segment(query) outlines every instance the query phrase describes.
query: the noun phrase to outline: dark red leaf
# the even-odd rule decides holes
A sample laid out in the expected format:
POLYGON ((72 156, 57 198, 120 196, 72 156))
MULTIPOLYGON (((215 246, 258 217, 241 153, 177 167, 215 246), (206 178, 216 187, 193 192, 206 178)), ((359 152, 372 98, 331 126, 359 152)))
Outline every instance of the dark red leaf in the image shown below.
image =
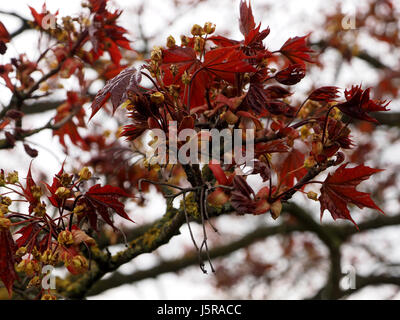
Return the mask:
POLYGON ((93 18, 94 22, 89 27, 88 35, 93 47, 91 53, 95 59, 103 55, 104 51, 108 52, 113 63, 118 66, 122 57, 119 46, 120 47, 131 51, 130 42, 125 36, 127 30, 116 24, 118 19, 122 13, 121 9, 113 12, 107 10, 106 6, 107 0, 94 0, 91 9, 94 14, 93 18))
POLYGON ((253 190, 242 176, 235 176, 233 180, 233 185, 234 189, 231 193, 231 204, 238 214, 244 214, 248 213, 256 215, 262 214, 267 212, 270 208, 265 195, 268 194, 267 188, 262 188, 256 196, 253 190))
POLYGON ((328 102, 335 101, 339 96, 338 94, 339 88, 334 86, 325 86, 319 88, 315 90, 309 95, 308 99, 310 100, 324 102, 328 102))
POLYGON ((329 174, 322 185, 320 197, 317 199, 320 201, 321 209, 321 219, 326 208, 330 212, 334 220, 339 218, 349 220, 358 228, 357 224, 353 220, 347 207, 348 204, 353 204, 357 206, 361 209, 365 207, 371 208, 383 212, 374 202, 368 193, 360 192, 355 189, 362 181, 369 179, 368 178, 373 174, 384 170, 371 168, 363 165, 359 165, 353 168, 345 168, 349 163, 345 163, 338 168, 333 175, 329 174))
MULTIPOLYGON (((189 47, 176 47, 169 49, 163 50, 163 59, 162 68, 165 73, 164 80, 165 85, 176 84, 182 85, 181 79, 184 72, 192 77, 190 88, 191 95, 190 103, 191 107, 195 107, 204 103, 204 96, 206 87, 211 83, 212 79, 216 78, 220 78, 234 84, 236 73, 253 72, 258 71, 246 61, 250 58, 240 50, 239 46, 217 48, 209 51, 205 54, 203 63, 198 59, 194 50, 189 47), (174 65, 178 68, 177 74, 172 74, 169 66, 174 65)), ((187 101, 187 90, 181 93, 184 101, 187 101)))
POLYGON ((290 152, 289 152, 282 162, 279 169, 279 184, 285 185, 289 188, 292 188, 294 185, 294 181, 296 178, 298 182, 307 172, 307 170, 304 166, 305 155, 298 150, 294 149, 290 152))
POLYGON ((271 141, 267 142, 257 143, 255 150, 256 154, 273 153, 279 153, 286 152, 290 149, 289 148, 284 138, 271 141))
POLYGON ((0 20, 0 54, 4 55, 7 49, 6 42, 7 44, 10 40, 10 36, 7 30, 2 22, 0 20))
POLYGON ((256 26, 252 12, 251 4, 247 5, 246 1, 241 0, 240 5, 240 11, 239 28, 241 32, 244 36, 248 35, 250 31, 252 31, 256 26))
POLYGON ((291 65, 285 69, 280 71, 275 75, 275 79, 279 82, 285 85, 293 85, 301 81, 304 77, 306 73, 306 72, 305 68, 303 64, 293 64, 291 65))
POLYGON ((389 105, 390 101, 374 101, 369 98, 370 92, 370 88, 363 91, 360 86, 352 86, 351 90, 345 90, 345 97, 347 101, 336 105, 342 112, 354 118, 371 122, 378 123, 377 120, 368 115, 369 112, 388 111, 389 109, 385 108, 389 105))
POLYGON ((53 181, 51 186, 46 183, 44 183, 51 194, 50 198, 49 196, 48 198, 51 203, 54 207, 59 208, 61 207, 63 203, 62 199, 61 199, 55 194, 58 188, 61 187, 62 187, 62 185, 59 178, 64 172, 64 162, 60 170, 54 178, 53 176, 53 181))
POLYGON ((206 68, 210 72, 227 81, 233 83, 234 79, 235 73, 256 72, 257 70, 252 66, 244 60, 249 59, 237 46, 230 47, 220 48, 208 51, 205 55, 204 62, 201 68, 206 68))
POLYGON ((16 241, 16 243, 18 247, 25 246, 29 243, 29 247, 26 249, 30 249, 34 247, 38 243, 37 239, 31 240, 34 235, 38 235, 37 231, 39 230, 39 226, 38 223, 33 222, 19 229, 15 234, 19 234, 21 235, 16 241))
POLYGON ((214 42, 217 46, 223 47, 227 47, 234 46, 240 44, 240 42, 235 40, 230 39, 223 36, 217 35, 219 36, 213 36, 208 38, 208 40, 210 40, 214 42))
POLYGON ((247 183, 245 179, 241 176, 235 176, 233 181, 233 185, 234 189, 231 193, 231 205, 239 214, 250 213, 254 211, 256 206, 254 200, 255 195, 253 190, 247 183))
POLYGON ((78 127, 86 128, 86 125, 84 119, 85 113, 85 109, 81 106, 86 102, 85 98, 81 98, 76 92, 72 91, 67 91, 67 98, 66 102, 61 105, 57 108, 57 113, 54 119, 55 125, 59 127, 53 131, 53 136, 58 136, 61 144, 67 150, 67 146, 65 141, 65 137, 68 136, 73 144, 85 150, 88 150, 88 146, 78 131, 78 127))
POLYGON ((2 42, 6 43, 10 41, 10 36, 6 28, 2 22, 0 20, 0 41, 4 41, 2 42))
POLYGON ((224 185, 228 185, 228 180, 225 174, 220 165, 221 164, 214 164, 210 162, 208 166, 214 175, 219 184, 224 185))
POLYGON ((32 177, 31 170, 31 168, 32 162, 29 167, 29 168, 26 179, 26 186, 24 187, 22 187, 23 192, 26 199, 29 203, 29 214, 31 214, 38 203, 38 199, 33 196, 32 191, 32 187, 36 186, 36 184, 32 177))
POLYGON ((109 209, 111 209, 117 213, 120 216, 128 220, 132 221, 129 217, 124 208, 124 204, 118 200, 118 198, 125 197, 131 197, 126 192, 119 188, 108 185, 101 187, 100 184, 96 184, 87 191, 82 198, 82 201, 85 203, 89 210, 89 219, 93 228, 97 230, 97 224, 96 226, 97 219, 94 215, 99 214, 103 218, 105 222, 112 226, 114 228, 113 222, 110 218, 110 214, 109 209))
POLYGON ((260 175, 264 182, 268 181, 271 177, 271 170, 269 166, 264 162, 260 161, 256 161, 255 160, 253 169, 252 174, 260 174, 260 175))
POLYGON ((107 82, 103 89, 100 90, 96 95, 91 107, 92 107, 92 113, 90 119, 95 115, 106 102, 110 97, 113 107, 113 111, 115 112, 119 105, 127 99, 127 92, 132 91, 137 92, 141 78, 140 73, 138 75, 136 68, 130 67, 125 69, 116 76, 107 82))
POLYGON ((15 261, 15 257, 14 255, 17 249, 11 234, 9 230, 4 228, 0 228, 0 278, 4 284, 7 289, 11 298, 12 292, 12 288, 14 281, 18 279, 17 275, 14 268, 15 261))
POLYGON ((284 55, 293 63, 304 63, 304 61, 312 63, 314 62, 311 55, 314 51, 307 46, 306 41, 309 36, 309 34, 305 36, 299 37, 289 38, 280 49, 280 52, 284 55))

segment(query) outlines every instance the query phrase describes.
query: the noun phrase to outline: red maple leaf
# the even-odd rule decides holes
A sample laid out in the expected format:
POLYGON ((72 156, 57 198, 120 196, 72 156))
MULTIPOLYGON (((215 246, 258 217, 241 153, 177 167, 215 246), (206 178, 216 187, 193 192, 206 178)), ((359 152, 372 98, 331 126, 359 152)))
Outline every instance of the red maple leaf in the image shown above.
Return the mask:
POLYGON ((328 142, 323 145, 323 150, 317 152, 313 154, 317 161, 322 162, 336 154, 339 148, 347 149, 351 149, 354 145, 350 137, 350 129, 341 122, 332 118, 328 118, 327 124, 325 117, 320 117, 315 123, 313 127, 314 131, 318 134, 322 134, 325 128, 325 133, 327 137, 328 142))
POLYGON ((12 287, 14 282, 18 277, 14 269, 16 245, 9 230, 4 228, 0 228, 0 278, 4 284, 8 291, 11 298, 12 292, 12 287))
POLYGON ((2 54, 3 55, 6 51, 7 50, 6 43, 8 43, 10 40, 10 36, 7 30, 2 22, 0 20, 0 54, 2 54))
POLYGON ((215 177, 218 183, 222 185, 228 185, 230 184, 227 177, 226 177, 225 173, 222 169, 220 165, 221 164, 217 164, 210 162, 208 165, 209 169, 211 170, 215 177))
POLYGON ((54 14, 51 14, 47 9, 45 1, 42 6, 42 11, 43 12, 39 13, 33 8, 29 6, 28 6, 30 10, 35 22, 39 27, 43 28, 42 22, 45 17, 50 14, 55 17, 56 16, 58 15, 59 11, 57 10, 58 11, 54 14))
MULTIPOLYGON (((201 61, 197 58, 196 53, 192 47, 175 47, 173 48, 163 50, 163 61, 161 67, 165 74, 164 75, 163 80, 166 85, 176 84, 181 86, 182 89, 184 86, 182 82, 182 76, 185 72, 189 75, 195 74, 201 67, 201 61), (177 68, 177 72, 173 74, 170 68, 174 64, 177 68)), ((203 71, 196 75, 196 79, 192 80, 191 87, 191 105, 194 106, 202 105, 204 102, 204 95, 206 84, 211 80, 203 71)), ((181 96, 186 102, 187 96, 187 91, 181 90, 181 96)))
POLYGON ((110 55, 111 59, 114 64, 118 66, 122 57, 122 55, 119 48, 123 48, 131 51, 130 42, 125 36, 127 30, 117 25, 117 21, 122 13, 121 9, 113 12, 107 11, 106 6, 108 0, 101 0, 99 1, 92 1, 91 5, 91 10, 94 14, 93 21, 89 28, 89 39, 94 47, 91 52, 95 59, 101 56, 106 50, 110 55))
POLYGON ((239 42, 222 36, 213 36, 209 38, 212 41, 217 45, 223 47, 227 47, 239 44, 245 45, 243 49, 246 54, 251 55, 258 55, 258 58, 262 59, 264 57, 270 56, 270 52, 266 50, 262 42, 265 38, 269 35, 270 31, 269 27, 265 29, 260 32, 261 23, 256 27, 252 10, 250 2, 247 6, 246 1, 240 1, 240 9, 239 28, 244 37, 244 40, 239 42))
POLYGON ((304 163, 305 155, 298 150, 294 149, 288 153, 284 160, 282 162, 280 166, 279 175, 279 183, 285 185, 289 188, 293 187, 295 177, 299 181, 307 172, 307 168, 304 168, 304 163))
POLYGON ((268 194, 269 189, 265 187, 259 190, 259 191, 256 195, 253 190, 242 176, 235 176, 233 180, 233 185, 234 189, 231 193, 231 204, 232 206, 238 214, 242 214, 249 213, 256 215, 262 214, 267 212, 270 208, 266 195, 268 194))
POLYGON ((369 112, 388 111, 387 107, 391 101, 375 101, 370 99, 370 88, 363 91, 360 86, 352 86, 351 90, 345 90, 345 97, 347 101, 336 105, 342 112, 354 118, 371 122, 378 123, 377 120, 368 115, 369 112))
POLYGON ((257 155, 261 154, 270 153, 281 153, 286 152, 290 149, 289 148, 285 140, 286 139, 279 139, 275 140, 266 142, 261 142, 257 144, 255 148, 255 152, 257 155))
POLYGON ((54 125, 56 126, 62 124, 61 127, 53 131, 53 136, 58 136, 61 144, 64 148, 67 148, 65 141, 65 136, 69 137, 72 143, 80 147, 85 150, 88 150, 88 146, 81 136, 78 130, 78 127, 86 127, 84 120, 85 112, 82 106, 86 100, 79 97, 76 92, 68 91, 67 94, 67 101, 61 105, 57 109, 57 113, 54 119, 54 125), (72 113, 76 113, 73 117, 69 119, 68 118, 72 113), (69 120, 64 123, 65 119, 69 120))
POLYGON ((306 74, 306 72, 305 68, 303 64, 294 64, 290 65, 286 68, 278 72, 274 77, 277 81, 285 85, 293 85, 299 82, 303 79, 306 74))
POLYGON ((315 52, 307 46, 306 41, 310 34, 302 37, 298 37, 290 38, 285 42, 279 51, 289 59, 293 63, 300 63, 304 64, 304 61, 311 63, 314 63, 311 54, 315 52))
POLYGON ((37 186, 35 182, 32 177, 31 170, 31 163, 29 167, 29 168, 26 179, 26 185, 25 187, 21 187, 24 195, 26 199, 29 203, 29 213, 30 215, 33 211, 33 210, 37 205, 39 201, 38 200, 38 199, 33 196, 32 189, 33 187, 37 186))
POLYGON ((335 101, 338 96, 338 90, 339 88, 335 86, 326 86, 318 88, 311 93, 308 98, 310 100, 324 102, 328 102, 335 101))
POLYGON ((248 7, 245 1, 241 1, 240 4, 240 13, 239 26, 241 33, 245 36, 256 27, 256 26, 252 12, 251 4, 249 3, 248 7))
MULTIPOLYGON (((191 93, 190 106, 192 107, 200 105, 204 103, 204 95, 206 87, 215 78, 220 78, 234 84, 236 73, 254 72, 258 71, 246 61, 250 58, 242 52, 238 46, 217 48, 209 51, 205 54, 203 63, 198 59, 194 50, 189 47, 182 48, 178 47, 163 50, 163 58, 162 69, 165 73, 164 80, 165 85, 178 84, 182 85, 181 77, 184 72, 191 76, 191 83, 190 87, 191 93), (178 69, 177 74, 172 74, 170 69, 171 65, 175 65, 178 69)), ((185 102, 187 100, 188 92, 182 93, 185 102)))
POLYGON ((97 214, 101 216, 107 224, 115 228, 112 221, 110 217, 110 210, 114 211, 120 216, 128 220, 132 221, 129 217, 125 210, 123 203, 118 200, 118 198, 125 197, 131 197, 126 192, 119 188, 108 185, 101 187, 100 184, 96 184, 89 189, 82 197, 79 202, 85 204, 87 208, 87 215, 90 223, 93 228, 97 231, 97 214))
POLYGON ((27 249, 30 249, 34 247, 34 246, 38 246, 38 238, 39 224, 35 222, 31 223, 30 223, 23 227, 18 230, 18 231, 14 233, 17 234, 21 235, 16 241, 18 248, 23 246, 27 246, 28 245, 27 249))
POLYGON ((322 185, 320 197, 317 199, 320 201, 321 209, 321 219, 326 208, 330 212, 334 220, 338 219, 345 219, 349 220, 358 228, 357 224, 353 220, 347 207, 348 204, 353 204, 357 206, 361 209, 365 207, 371 208, 383 212, 374 202, 368 193, 360 192, 356 190, 357 185, 366 180, 373 174, 384 170, 371 168, 363 165, 359 165, 353 168, 346 168, 347 162, 339 167, 333 175, 329 174, 322 185))
POLYGON ((53 178, 53 181, 51 186, 46 183, 44 183, 49 191, 50 191, 51 195, 52 196, 48 197, 49 200, 54 207, 59 208, 63 205, 63 201, 56 195, 56 192, 58 188, 63 186, 60 181, 59 177, 64 173, 64 163, 63 163, 61 168, 57 175, 53 178))
POLYGON ((295 109, 285 102, 278 99, 292 95, 289 91, 282 87, 278 86, 273 86, 265 87, 264 82, 268 75, 267 70, 264 68, 253 74, 250 79, 250 85, 247 93, 241 105, 241 107, 252 110, 258 114, 262 114, 264 115, 267 110, 270 114, 279 115, 293 116, 295 109))
POLYGON ((203 64, 202 68, 207 70, 210 73, 229 82, 233 83, 235 79, 235 73, 256 72, 257 70, 252 66, 244 60, 251 58, 244 54, 240 49, 239 51, 239 46, 233 46, 231 47, 219 48, 212 50, 208 51, 205 55, 203 64))
POLYGON ((111 98, 113 109, 113 113, 123 101, 127 99, 127 92, 130 90, 136 91, 138 87, 141 79, 140 74, 138 74, 136 68, 132 67, 129 67, 120 72, 119 74, 110 80, 108 80, 106 84, 96 95, 91 106, 92 112, 90 119, 94 116, 107 101, 107 100, 111 98))

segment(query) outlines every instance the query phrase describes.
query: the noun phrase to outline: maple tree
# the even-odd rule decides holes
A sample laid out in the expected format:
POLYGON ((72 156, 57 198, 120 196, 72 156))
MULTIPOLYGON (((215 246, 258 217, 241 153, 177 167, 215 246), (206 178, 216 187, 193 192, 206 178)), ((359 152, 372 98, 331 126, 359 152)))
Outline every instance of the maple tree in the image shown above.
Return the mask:
MULTIPOLYGON (((33 29, 50 41, 34 61, 25 53, 0 66, 0 75, 12 98, 0 112, 0 148, 8 152, 22 143, 27 159, 36 158, 39 152, 27 138, 47 130, 57 137, 66 157, 59 172, 53 175, 51 184, 37 180, 31 173, 36 161, 27 162, 27 176, 22 180, 17 171, 0 171, 0 278, 10 297, 14 294, 34 299, 81 298, 115 286, 113 275, 108 279, 100 279, 144 253, 152 252, 168 242, 186 223, 192 241, 193 253, 181 265, 198 264, 203 272, 216 272, 217 287, 231 287, 247 274, 260 277, 272 266, 259 261, 246 251, 246 269, 234 275, 223 265, 214 266, 213 259, 244 247, 242 243, 208 248, 217 230, 214 220, 223 215, 268 215, 281 224, 256 232, 245 244, 282 232, 309 231, 315 233, 328 248, 332 259, 332 272, 319 297, 339 298, 345 294, 339 287, 340 252, 338 244, 365 227, 368 222, 357 223, 348 210, 353 206, 373 209, 376 214, 385 214, 368 193, 357 190, 360 183, 386 168, 372 168, 364 164, 362 150, 354 131, 370 135, 391 105, 389 100, 375 99, 370 87, 355 84, 343 89, 336 86, 313 86, 301 101, 294 86, 307 77, 309 69, 321 66, 319 49, 336 48, 349 60, 353 58, 331 34, 326 40, 312 44, 309 35, 291 37, 274 51, 267 45, 270 28, 256 23, 250 2, 240 1, 239 29, 243 40, 235 40, 217 33, 214 23, 194 24, 189 35, 182 35, 179 44, 172 35, 168 37, 164 47, 155 47, 137 68, 137 62, 143 58, 134 50, 125 30, 118 21, 123 11, 109 9, 108 0, 91 0, 83 3, 82 13, 76 17, 62 17, 52 28, 44 28, 43 22, 46 16, 59 17, 59 12, 50 13, 44 4, 40 12, 31 6, 32 20, 24 23, 21 30, 33 29), (190 128, 200 135, 202 130, 249 129, 254 133, 252 171, 246 174, 246 164, 231 154, 232 163, 223 163, 224 154, 233 152, 221 144, 218 157, 206 163, 157 163, 146 157, 146 149, 158 142, 149 132, 160 130, 166 134, 168 149, 184 150, 183 140, 175 146, 169 130, 171 121, 176 122, 178 133, 190 128), (150 225, 131 227, 138 218, 125 207, 129 204, 144 205, 153 185, 165 198, 166 213, 150 225), (47 265, 66 268, 69 273, 64 279, 58 278, 56 289, 44 289, 42 269, 47 265), (42 104, 57 111, 45 125, 30 130, 25 119, 38 107, 40 114, 42 104), (319 202, 321 221, 320 225, 292 200, 295 195, 304 195, 308 202, 319 202), (55 102, 46 98, 62 87, 63 78, 77 82, 79 90, 63 90, 65 98, 55 102), (323 226, 322 217, 327 211, 332 218, 349 220, 354 226, 323 226), (119 128, 115 137, 102 127, 99 117, 114 119, 119 128), (116 243, 124 243, 127 247, 112 256, 108 247, 116 243), (262 179, 262 187, 257 190, 248 181, 257 176, 262 179), (99 79, 104 81, 103 88, 93 94, 92 85, 99 79), (201 225, 200 245, 192 227, 193 223, 201 225), (84 162, 70 151, 71 147, 88 156, 84 162), (94 78, 89 77, 90 71, 97 73, 94 78), (70 164, 71 170, 63 169, 70 164)), ((5 54, 14 35, 0 21, 0 54, 5 54)), ((389 90, 396 97, 390 77, 380 81, 381 97, 389 90)), ((303 246, 310 256, 319 257, 312 243, 304 240, 303 246)), ((295 250, 290 236, 285 255, 290 256, 295 250)), ((171 263, 164 272, 180 270, 171 263)), ((375 35, 381 40, 391 43, 393 39, 375 35)), ((240 147, 241 154, 246 151, 247 143, 240 147)), ((133 274, 126 282, 138 281, 133 274)), ((326 17, 328 23, 339 17, 326 17)), ((242 137, 247 138, 247 131, 242 131, 242 137)))

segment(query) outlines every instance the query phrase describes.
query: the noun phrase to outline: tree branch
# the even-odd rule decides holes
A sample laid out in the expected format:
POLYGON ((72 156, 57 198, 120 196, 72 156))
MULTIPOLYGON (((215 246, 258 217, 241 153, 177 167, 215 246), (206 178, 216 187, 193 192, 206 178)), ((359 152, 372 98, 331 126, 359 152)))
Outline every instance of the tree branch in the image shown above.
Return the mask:
POLYGON ((1 10, 0 9, 0 14, 3 14, 12 16, 18 18, 21 22, 22 23, 20 27, 15 31, 11 33, 10 34, 10 38, 13 38, 18 35, 27 30, 32 28, 30 24, 29 25, 29 20, 14 12, 8 12, 1 10))
MULTIPOLYGON (((358 53, 354 54, 354 57, 356 57, 366 62, 376 69, 389 69, 389 67, 385 64, 378 58, 371 55, 366 51, 359 51, 358 53)), ((332 48, 337 49, 334 47, 330 46, 328 42, 323 40, 317 42, 315 42, 310 45, 314 46, 323 51, 328 48, 332 48)))
MULTIPOLYGON (((156 266, 150 269, 137 271, 131 274, 125 275, 118 272, 114 273, 109 279, 102 280, 95 284, 88 294, 89 296, 98 294, 109 289, 117 287, 124 284, 137 282, 149 278, 154 278, 162 274, 179 271, 188 267, 198 264, 198 253, 194 252, 180 258, 163 262, 156 266)), ((283 224, 278 226, 268 226, 260 227, 250 232, 239 240, 236 240, 228 244, 213 248, 209 252, 209 256, 213 259, 226 256, 233 252, 246 247, 260 240, 262 240, 271 236, 288 234, 297 231, 307 231, 306 227, 299 225, 285 225, 283 224)), ((204 260, 208 258, 204 251, 202 255, 204 260)))

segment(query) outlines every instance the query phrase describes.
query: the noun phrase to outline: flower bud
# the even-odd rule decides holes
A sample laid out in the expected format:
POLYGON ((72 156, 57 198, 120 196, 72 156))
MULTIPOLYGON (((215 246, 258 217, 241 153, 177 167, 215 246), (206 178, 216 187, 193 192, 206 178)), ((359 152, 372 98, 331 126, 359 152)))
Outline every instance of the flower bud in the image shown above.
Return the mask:
POLYGON ((174 38, 171 34, 167 39, 167 41, 166 45, 168 48, 172 48, 175 47, 176 43, 174 38))
POLYGON ((311 156, 307 158, 304 163, 304 167, 308 169, 312 168, 316 163, 314 157, 311 156))
POLYGON ((175 77, 178 72, 178 68, 175 64, 171 64, 171 66, 169 68, 173 76, 175 77))
POLYGON ((63 173, 60 177, 59 179, 61 184, 62 184, 62 186, 66 187, 71 184, 73 177, 74 176, 67 174, 69 173, 63 173))
POLYGON ((164 102, 164 95, 160 92, 156 91, 158 92, 153 93, 150 98, 153 103, 160 104, 164 102))
POLYGON ((34 248, 33 248, 31 253, 33 257, 37 260, 40 260, 41 254, 41 253, 37 248, 35 245, 34 248))
POLYGON ((0 204, 0 217, 2 217, 9 212, 8 206, 3 204, 0 204))
POLYGON ((162 61, 162 51, 160 47, 154 47, 154 48, 151 52, 151 59, 154 63, 158 63, 162 61))
POLYGON ((12 204, 12 201, 9 197, 5 196, 6 197, 1 197, 1 204, 8 206, 12 204))
POLYGON ((216 25, 210 22, 206 22, 204 25, 203 29, 206 34, 211 34, 215 31, 216 25))
POLYGON ((17 171, 13 171, 13 172, 8 173, 6 180, 6 182, 10 184, 14 184, 19 182, 18 172, 17 171))
POLYGON ((70 231, 66 230, 65 230, 61 232, 60 233, 58 236, 58 243, 62 245, 69 245, 73 244, 73 235, 70 231))
POLYGON ((181 45, 183 46, 187 46, 189 43, 189 38, 187 36, 183 35, 182 34, 180 38, 181 40, 181 45))
POLYGON ((1 170, 0 175, 0 186, 4 186, 6 182, 5 179, 3 170, 1 170))
POLYGON ((310 191, 307 193, 307 197, 312 200, 317 201, 318 201, 318 194, 312 191, 310 191))
POLYGON ((78 216, 82 215, 86 209, 86 206, 84 205, 78 205, 74 207, 73 213, 76 214, 78 216))
POLYGON ((182 83, 188 85, 190 82, 190 78, 189 74, 185 71, 182 75, 182 83))
POLYGON ((64 199, 68 198, 70 194, 70 190, 64 187, 60 187, 56 190, 55 195, 62 199, 64 199))
POLYGON ((70 262, 66 264, 66 266, 71 268, 73 272, 73 274, 80 274, 86 272, 88 268, 88 263, 87 259, 84 256, 78 255, 74 257, 73 257, 71 261, 70 262))
POLYGON ((0 229, 9 229, 11 225, 11 221, 7 218, 0 218, 0 229))
POLYGON ((205 40, 204 39, 200 37, 196 37, 195 39, 194 46, 194 50, 199 53, 203 51, 205 43, 205 40))
POLYGON ((179 97, 180 87, 179 85, 170 85, 169 87, 168 85, 168 90, 169 94, 175 98, 178 98, 179 97))
POLYGON ((48 250, 45 250, 42 254, 40 258, 40 261, 45 264, 50 264, 49 262, 51 261, 52 251, 50 249, 46 249, 48 250))
POLYGON ((27 248, 23 246, 19 248, 18 248, 16 252, 16 256, 20 257, 24 256, 27 252, 27 248))
POLYGON ((46 205, 43 201, 42 203, 38 203, 34 209, 33 210, 33 211, 35 215, 35 216, 39 217, 43 217, 46 213, 46 205))
POLYGON ((311 133, 309 127, 305 125, 303 126, 302 126, 300 130, 301 138, 301 139, 305 140, 310 134, 311 133))
POLYGON ((203 30, 201 26, 197 24, 194 24, 191 30, 191 34, 194 36, 201 36, 203 34, 203 30))
POLYGON ((26 263, 26 260, 22 260, 22 261, 18 263, 15 267, 15 271, 18 272, 24 272, 26 263))
POLYGON ((34 260, 30 260, 26 262, 25 266, 25 270, 24 270, 27 276, 28 275, 30 277, 34 276, 39 270, 40 269, 38 263, 34 260))
POLYGON ((35 287, 39 287, 41 283, 41 280, 39 276, 34 276, 29 282, 27 285, 27 288, 35 287))
POLYGON ((82 168, 79 173, 79 179, 82 180, 87 180, 91 178, 92 174, 88 167, 87 168, 86 166, 82 168))
POLYGON ((35 185, 30 188, 31 190, 32 195, 35 199, 39 199, 42 195, 42 192, 40 187, 36 185, 35 185))
POLYGON ((278 200, 273 203, 272 204, 270 210, 272 218, 275 220, 279 217, 282 210, 282 204, 280 200, 278 200))
POLYGON ((312 143, 312 150, 313 154, 318 155, 323 151, 323 145, 321 141, 316 141, 312 143))

